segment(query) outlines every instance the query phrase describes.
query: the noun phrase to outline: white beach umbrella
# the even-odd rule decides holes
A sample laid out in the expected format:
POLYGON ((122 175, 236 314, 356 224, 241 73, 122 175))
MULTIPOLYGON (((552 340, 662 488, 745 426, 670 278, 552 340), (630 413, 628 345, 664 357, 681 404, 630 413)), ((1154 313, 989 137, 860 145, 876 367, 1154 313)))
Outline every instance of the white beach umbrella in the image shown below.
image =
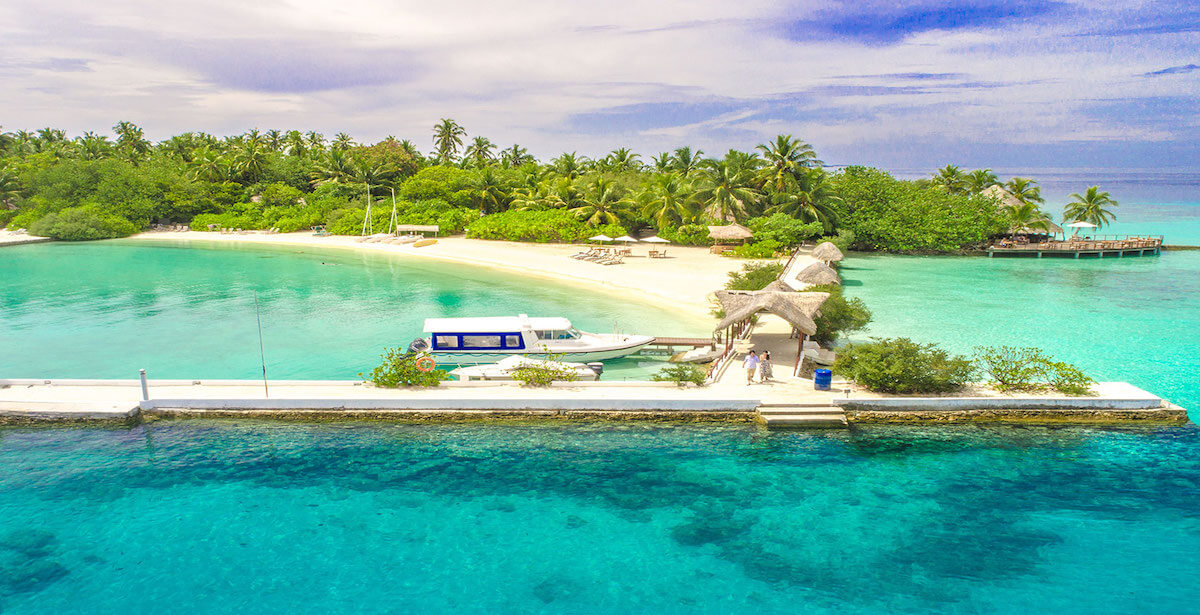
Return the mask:
POLYGON ((606 235, 601 234, 589 238, 588 241, 597 241, 604 242, 613 241, 613 238, 606 235))
POLYGON ((640 240, 641 242, 650 243, 670 243, 670 241, 659 237, 655 235, 655 236, 646 237, 640 240))
POLYGON ((638 242, 638 240, 628 235, 623 235, 623 236, 616 238, 615 241, 630 243, 638 242))
POLYGON ((1079 229, 1093 229, 1098 228, 1097 225, 1084 221, 1076 221, 1064 226, 1075 229, 1074 235, 1079 233, 1079 229))

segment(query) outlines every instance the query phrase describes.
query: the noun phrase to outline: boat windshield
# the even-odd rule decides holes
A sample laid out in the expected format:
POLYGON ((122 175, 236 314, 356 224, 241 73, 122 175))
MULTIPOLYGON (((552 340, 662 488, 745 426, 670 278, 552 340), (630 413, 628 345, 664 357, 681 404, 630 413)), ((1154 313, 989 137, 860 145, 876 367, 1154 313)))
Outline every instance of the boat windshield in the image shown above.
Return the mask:
POLYGON ((539 330, 535 332, 539 340, 568 340, 579 339, 582 335, 580 331, 573 326, 565 330, 539 330))

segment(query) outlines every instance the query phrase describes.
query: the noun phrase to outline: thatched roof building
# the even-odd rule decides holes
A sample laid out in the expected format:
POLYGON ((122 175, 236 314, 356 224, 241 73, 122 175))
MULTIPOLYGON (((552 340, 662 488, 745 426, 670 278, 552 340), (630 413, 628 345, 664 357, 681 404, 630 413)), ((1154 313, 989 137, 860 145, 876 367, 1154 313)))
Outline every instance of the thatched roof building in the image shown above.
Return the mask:
POLYGON ((735 223, 730 225, 718 226, 708 226, 709 234, 711 238, 718 242, 725 241, 741 241, 753 237, 753 233, 748 227, 735 223))
POLYGON ((819 262, 814 262, 800 270, 794 277, 794 281, 812 286, 830 284, 841 284, 841 279, 837 272, 827 264, 819 262))
MULTIPOLYGON (((993 185, 982 191, 982 195, 990 197, 996 200, 1001 206, 1010 207, 1019 207, 1023 205, 1022 201, 999 185, 993 185)), ((1047 230, 1042 229, 1024 228, 1019 231, 1024 234, 1034 234, 1063 233, 1063 228, 1047 219, 1047 230)))
POLYGON ((764 311, 777 315, 805 334, 810 336, 816 332, 816 325, 813 320, 819 312, 820 307, 829 297, 829 293, 811 292, 785 292, 765 289, 758 291, 741 291, 717 290, 715 294, 726 315, 717 325, 714 330, 719 331, 729 326, 747 319, 754 314, 764 311))
POLYGON ((812 257, 826 263, 834 262, 843 260, 844 254, 833 244, 829 242, 822 242, 815 247, 811 253, 812 257))

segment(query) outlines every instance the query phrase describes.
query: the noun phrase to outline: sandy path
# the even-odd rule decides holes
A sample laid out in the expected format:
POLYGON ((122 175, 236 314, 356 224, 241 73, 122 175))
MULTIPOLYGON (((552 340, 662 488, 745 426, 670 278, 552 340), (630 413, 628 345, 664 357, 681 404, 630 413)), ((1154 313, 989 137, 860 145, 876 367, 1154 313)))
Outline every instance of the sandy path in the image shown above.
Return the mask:
POLYGON ((711 320, 708 294, 726 284, 729 272, 739 270, 746 261, 710 254, 707 248, 667 246, 668 259, 647 258, 648 246, 634 246, 634 257, 627 257, 622 265, 607 266, 568 257, 587 247, 573 244, 538 244, 468 239, 461 237, 439 238, 437 244, 420 248, 409 245, 358 242, 355 237, 339 236, 316 237, 307 232, 268 235, 255 233, 234 235, 206 232, 149 232, 133 236, 127 240, 175 240, 308 246, 313 247, 385 252, 416 258, 427 258, 486 267, 583 285, 592 290, 600 290, 682 310, 692 317, 711 320))

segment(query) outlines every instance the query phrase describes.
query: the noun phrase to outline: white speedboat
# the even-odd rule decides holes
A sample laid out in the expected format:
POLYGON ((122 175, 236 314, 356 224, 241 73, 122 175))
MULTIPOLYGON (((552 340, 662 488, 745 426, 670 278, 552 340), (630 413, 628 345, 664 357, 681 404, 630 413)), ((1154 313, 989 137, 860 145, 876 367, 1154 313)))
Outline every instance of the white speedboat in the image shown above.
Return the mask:
POLYGON ((549 361, 523 356, 511 356, 493 364, 468 366, 460 367, 449 372, 463 381, 511 381, 515 370, 525 367, 546 367, 570 372, 574 374, 574 380, 581 381, 596 381, 603 370, 603 365, 599 363, 588 365, 580 363, 549 361))
POLYGON ((494 363, 511 356, 554 355, 560 361, 585 363, 619 358, 635 353, 655 339, 651 336, 619 334, 599 334, 579 331, 565 318, 532 318, 523 314, 516 317, 442 318, 425 319, 424 331, 430 336, 414 340, 409 347, 410 352, 425 352, 431 354, 439 363, 462 364, 494 363))

